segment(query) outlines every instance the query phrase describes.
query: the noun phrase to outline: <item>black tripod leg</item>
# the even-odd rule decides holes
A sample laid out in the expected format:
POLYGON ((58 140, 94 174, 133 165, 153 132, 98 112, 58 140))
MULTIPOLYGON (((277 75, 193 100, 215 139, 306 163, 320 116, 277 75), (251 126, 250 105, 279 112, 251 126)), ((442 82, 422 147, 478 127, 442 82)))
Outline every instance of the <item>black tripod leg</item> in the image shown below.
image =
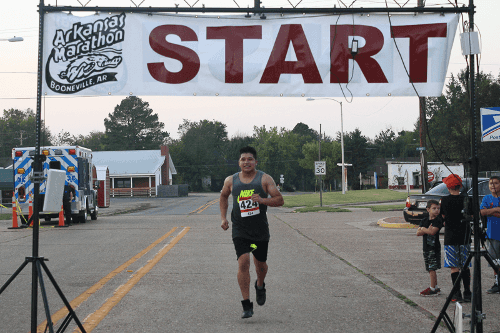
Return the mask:
POLYGON ((445 312, 443 316, 443 320, 447 327, 449 331, 453 333, 456 332, 456 328, 454 326, 452 321, 446 312, 445 312))
POLYGON ((68 314, 65 318, 61 324, 61 325, 57 332, 58 333, 64 332, 69 325, 71 321, 72 318, 71 313, 68 313, 68 314))
MULTIPOLYGON (((495 264, 488 251, 482 251, 482 253, 485 258, 490 265, 496 273, 498 276, 499 272, 499 269, 497 264, 495 264)), ((0 292, 1 294, 1 290, 0 292)))
MULTIPOLYGON (((456 281, 455 282, 450 293, 447 298, 445 303, 433 327, 431 331, 431 333, 435 333, 438 327, 440 322, 446 314, 447 317, 446 311, 451 301, 453 296, 456 289, 459 285, 462 277, 463 269, 461 269, 456 281)), ((468 267, 473 257, 473 253, 469 253, 463 267, 468 267)), ((451 332, 455 332, 455 328, 453 326, 452 328, 448 327, 449 331, 451 332)), ((449 325, 448 324, 445 320, 445 324, 449 325)), ((450 320, 449 318, 448 316, 448 320, 450 320)))
POLYGON ((54 330, 52 321, 47 297, 44 283, 43 279, 42 270, 40 264, 40 260, 44 260, 42 259, 36 259, 36 264, 38 272, 38 276, 40 285, 40 290, 41 292, 44 305, 45 312, 50 333, 54 333, 54 330))
POLYGON ((26 266, 29 262, 29 261, 26 257, 25 261, 7 281, 0 289, 0 294, 2 294, 2 293, 8 286, 17 276, 26 266))
POLYGON ((40 262, 46 273, 63 302, 71 315, 75 320, 79 329, 81 330, 81 333, 86 333, 86 331, 78 318, 72 308, 70 304, 59 287, 57 283, 47 267, 43 261, 40 262))

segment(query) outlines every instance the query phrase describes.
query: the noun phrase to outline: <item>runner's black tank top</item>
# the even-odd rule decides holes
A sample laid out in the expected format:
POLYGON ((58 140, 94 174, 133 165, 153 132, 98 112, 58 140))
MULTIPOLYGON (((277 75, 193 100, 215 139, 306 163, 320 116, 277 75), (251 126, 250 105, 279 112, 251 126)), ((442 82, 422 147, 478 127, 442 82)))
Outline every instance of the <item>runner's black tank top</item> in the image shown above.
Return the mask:
POLYGON ((263 198, 267 198, 268 194, 264 190, 262 186, 262 179, 264 172, 258 170, 253 180, 247 184, 240 181, 239 173, 233 174, 233 185, 232 190, 233 202, 233 206, 231 214, 232 228, 232 238, 240 237, 256 241, 269 241, 270 236, 267 215, 267 206, 252 202, 251 197, 254 193, 258 194, 263 198))

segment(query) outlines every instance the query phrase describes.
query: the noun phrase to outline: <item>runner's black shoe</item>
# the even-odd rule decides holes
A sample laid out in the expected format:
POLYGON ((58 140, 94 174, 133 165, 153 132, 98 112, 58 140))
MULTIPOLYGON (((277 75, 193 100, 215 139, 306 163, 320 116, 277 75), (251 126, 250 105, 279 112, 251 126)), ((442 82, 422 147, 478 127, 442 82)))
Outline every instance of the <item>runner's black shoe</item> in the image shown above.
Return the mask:
POLYGON ((248 300, 243 300, 245 301, 240 301, 242 302, 243 310, 241 318, 243 318, 243 319, 252 317, 254 313, 253 310, 253 303, 248 300))
POLYGON ((265 304, 266 300, 266 295, 265 282, 263 282, 262 290, 257 287, 257 279, 255 282, 256 298, 256 300, 257 304, 261 306, 265 304))

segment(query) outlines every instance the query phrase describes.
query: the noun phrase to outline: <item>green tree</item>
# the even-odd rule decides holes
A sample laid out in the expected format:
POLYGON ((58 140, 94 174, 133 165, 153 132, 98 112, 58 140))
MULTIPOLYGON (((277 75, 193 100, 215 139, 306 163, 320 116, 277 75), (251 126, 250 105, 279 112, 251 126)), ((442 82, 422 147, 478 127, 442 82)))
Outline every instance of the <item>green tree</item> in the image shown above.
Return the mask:
POLYGON ((137 150, 158 149, 165 142, 169 135, 166 131, 163 131, 164 124, 158 120, 158 115, 153 113, 153 110, 149 107, 149 103, 136 96, 131 96, 122 100, 120 104, 116 106, 113 113, 109 113, 108 118, 104 118, 105 132, 103 139, 104 145, 106 150, 137 150))
MULTIPOLYGON (((297 189, 301 189, 303 191, 309 190, 313 190, 315 185, 316 179, 314 175, 314 170, 310 166, 315 164, 308 165, 310 168, 304 168, 299 162, 299 164, 292 174, 290 181, 297 189)), ((299 146, 304 147, 307 143, 314 142, 318 142, 319 137, 319 133, 311 128, 306 124, 299 122, 293 127, 292 132, 298 135, 299 146)), ((299 161, 305 158, 304 151, 303 149, 298 149, 295 154, 295 158, 299 160, 299 161)))
MULTIPOLYGON (((34 147, 36 144, 36 115, 34 111, 30 109, 22 110, 12 108, 3 111, 3 115, 0 119, 0 165, 6 166, 12 163, 12 148, 19 147, 34 147)), ((50 130, 44 126, 44 123, 42 119, 41 126, 41 135, 40 142, 42 146, 47 145, 51 145, 51 139, 50 130)))
MULTIPOLYGON (((341 163, 341 143, 335 141, 331 142, 321 142, 321 160, 326 162, 326 175, 321 178, 326 189, 335 187, 335 184, 341 184, 341 168, 337 166, 337 163, 341 163)), ((317 176, 314 176, 314 162, 318 161, 319 153, 319 141, 310 141, 302 146, 302 152, 304 156, 300 161, 300 166, 308 171, 313 177, 314 181, 318 180, 317 176)))
POLYGON ((180 139, 170 144, 170 153, 176 164, 176 168, 179 174, 179 178, 191 186, 191 190, 198 191, 203 189, 202 179, 210 178, 213 191, 222 188, 223 181, 228 172, 225 158, 223 154, 227 141, 227 134, 226 125, 218 121, 201 120, 195 123, 185 119, 183 123, 179 125, 178 132, 180 135, 180 139))
POLYGON ((101 151, 106 150, 105 147, 104 143, 105 139, 105 133, 100 131, 92 131, 87 135, 79 135, 75 137, 74 138, 74 145, 79 145, 90 149, 93 151, 101 151))
POLYGON ((233 174, 240 171, 238 162, 240 155, 239 151, 242 147, 249 146, 253 146, 254 138, 250 136, 244 135, 236 135, 226 142, 224 150, 224 154, 226 161, 226 165, 228 169, 228 174, 233 174))
MULTIPOLYGON (((357 128, 352 132, 344 134, 344 146, 345 164, 352 164, 352 166, 347 167, 348 181, 348 185, 355 189, 359 189, 359 174, 366 174, 369 168, 373 163, 375 155, 370 148, 369 139, 361 134, 360 130, 357 128)), ((340 141, 340 132, 336 141, 340 141)))
POLYGON ((385 158, 393 158, 398 156, 398 154, 395 143, 396 139, 396 135, 392 128, 391 127, 381 130, 379 134, 375 136, 374 144, 377 149, 378 153, 378 157, 385 158))
MULTIPOLYGON (((419 146, 418 133, 418 127, 413 131, 404 131, 398 132, 398 135, 394 142, 398 154, 397 156, 403 159, 410 157, 418 157, 419 153, 416 149, 417 146, 419 146)), ((414 125, 417 126, 417 124, 414 125)))
POLYGON ((396 134, 392 128, 392 126, 380 131, 373 141, 372 149, 376 151, 376 157, 382 158, 403 159, 410 157, 418 157, 418 153, 416 149, 418 142, 418 125, 416 122, 414 131, 401 131, 396 134))
POLYGON ((297 151, 301 149, 299 145, 299 136, 291 131, 281 128, 273 127, 267 130, 265 126, 259 127, 254 126, 254 145, 257 152, 258 169, 268 173, 279 184, 280 175, 284 175, 285 181, 284 186, 285 190, 292 190, 289 180, 292 178, 294 171, 297 167, 299 162, 297 158, 297 151))
MULTIPOLYGON (((468 70, 462 70, 457 76, 453 75, 447 85, 446 93, 439 97, 428 99, 426 111, 428 122, 428 160, 442 160, 446 162, 461 162, 465 164, 470 160, 471 154, 470 90, 469 86, 469 74, 468 70)), ((476 76, 476 113, 477 120, 476 139, 479 143, 481 133, 479 116, 480 108, 500 105, 500 85, 499 78, 495 79, 492 75, 479 72, 476 76)), ((500 155, 500 148, 497 143, 485 142, 478 145, 479 167, 480 171, 500 170, 500 161, 494 157, 500 155)))
POLYGON ((104 142, 105 133, 98 131, 92 131, 87 135, 71 135, 69 132, 61 130, 56 136, 52 138, 53 143, 58 146, 67 145, 78 145, 87 148, 91 149, 93 151, 101 151, 105 150, 104 142))
POLYGON ((302 138, 304 138, 306 142, 317 140, 319 136, 318 132, 310 128, 309 127, 308 125, 301 122, 300 122, 296 124, 292 130, 292 132, 297 134, 302 138))

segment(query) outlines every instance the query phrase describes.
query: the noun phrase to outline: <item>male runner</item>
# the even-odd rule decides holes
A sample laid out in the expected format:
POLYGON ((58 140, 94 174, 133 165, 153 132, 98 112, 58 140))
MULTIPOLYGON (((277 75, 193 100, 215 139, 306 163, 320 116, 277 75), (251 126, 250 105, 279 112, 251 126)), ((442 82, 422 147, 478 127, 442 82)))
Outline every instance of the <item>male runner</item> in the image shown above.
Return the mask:
POLYGON ((255 284, 257 304, 264 305, 266 298, 266 292, 264 280, 268 270, 267 259, 268 245, 270 236, 267 215, 267 206, 275 207, 282 206, 284 201, 272 177, 261 171, 256 170, 257 160, 257 154, 254 148, 248 146, 240 149, 240 155, 239 164, 241 171, 225 179, 220 198, 221 226, 224 231, 230 227, 226 216, 228 208, 228 195, 233 194, 233 206, 231 214, 232 227, 232 237, 236 252, 238 263, 237 279, 243 298, 242 304, 243 308, 242 318, 253 317, 253 303, 249 301, 250 291, 250 253, 253 254, 257 277, 255 284))

